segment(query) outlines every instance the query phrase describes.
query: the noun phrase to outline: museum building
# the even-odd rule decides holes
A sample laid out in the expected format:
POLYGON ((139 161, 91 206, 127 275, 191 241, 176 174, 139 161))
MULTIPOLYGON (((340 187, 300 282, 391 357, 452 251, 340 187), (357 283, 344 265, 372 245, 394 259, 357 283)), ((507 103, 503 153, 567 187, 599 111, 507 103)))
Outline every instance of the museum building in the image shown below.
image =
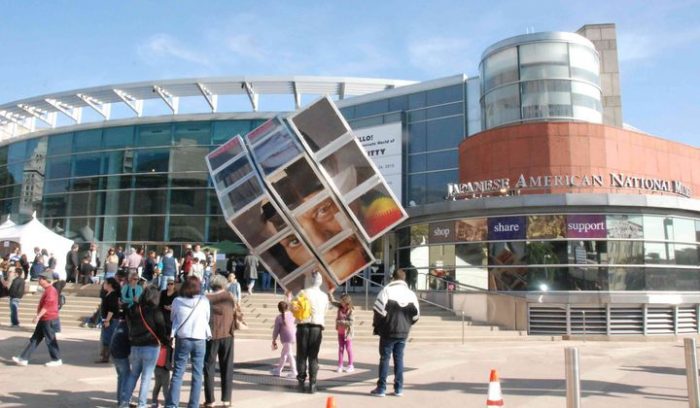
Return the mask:
POLYGON ((528 330, 532 334, 575 334, 584 331, 601 334, 698 332, 700 296, 700 149, 652 136, 623 123, 615 27, 611 24, 585 25, 576 32, 535 33, 508 38, 484 50, 477 76, 456 75, 423 82, 358 78, 301 77, 241 77, 186 79, 111 85, 55 93, 0 104, 0 213, 21 224, 35 213, 50 229, 78 242, 98 242, 100 247, 140 245, 149 249, 195 242, 211 244, 238 240, 223 218, 203 157, 230 138, 248 132, 278 114, 293 111, 324 95, 330 95, 409 213, 409 219, 373 247, 374 255, 390 267, 413 267, 419 272, 417 287, 446 293, 443 301, 456 309, 474 306, 473 299, 486 299, 473 318, 528 330))

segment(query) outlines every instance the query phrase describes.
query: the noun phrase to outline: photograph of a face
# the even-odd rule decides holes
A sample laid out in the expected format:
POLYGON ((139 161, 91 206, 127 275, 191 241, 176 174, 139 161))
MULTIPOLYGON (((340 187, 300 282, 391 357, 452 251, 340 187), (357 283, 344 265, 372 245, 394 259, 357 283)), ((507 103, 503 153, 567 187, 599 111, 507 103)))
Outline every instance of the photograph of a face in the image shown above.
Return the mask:
POLYGON ((400 205, 392 197, 383 185, 378 185, 352 202, 349 206, 370 238, 371 239, 379 234, 403 221, 406 217, 400 205))
POLYGON ((348 279, 355 273, 363 269, 372 262, 372 257, 364 248, 359 237, 354 235, 347 238, 325 252, 322 256, 329 268, 331 273, 335 276, 336 280, 341 283, 348 279))
POLYGON ((340 211, 337 205, 331 197, 323 194, 326 197, 321 197, 320 200, 309 209, 300 214, 295 217, 302 229, 302 232, 313 246, 320 247, 334 237, 344 231, 352 229, 351 223, 349 219, 344 213, 340 211))
POLYGON ((292 233, 283 238, 267 250, 260 254, 260 258, 269 266, 270 272, 276 275, 278 279, 282 279, 312 259, 312 255, 308 250, 299 237, 292 233))
POLYGON ((322 267, 317 264, 313 264, 312 267, 295 276, 290 278, 286 283, 283 283, 284 288, 295 294, 307 287, 311 284, 314 273, 319 273, 322 280, 321 289, 326 292, 331 292, 335 290, 336 286, 322 267))
POLYGON ((322 166, 330 176, 341 195, 346 194, 376 174, 365 155, 360 151, 360 147, 355 140, 351 141, 320 162, 322 166))
POLYGON ((207 157, 212 171, 216 171, 219 167, 227 162, 243 151, 241 136, 236 136, 212 152, 207 157))
POLYGON ((486 218, 482 218, 480 219, 464 219, 456 221, 455 226, 456 231, 455 232, 457 241, 485 241, 487 238, 488 227, 486 218))
POLYGON ((296 136, 291 133, 285 125, 280 124, 272 129, 269 136, 262 138, 260 142, 253 147, 254 154, 265 175, 269 175, 293 159, 301 154, 301 147, 296 141, 296 136))
POLYGON ((220 170, 215 176, 216 189, 222 190, 236 183, 246 175, 252 172, 253 169, 247 156, 243 156, 220 170))
POLYGON ((297 128, 306 142, 314 153, 322 149, 327 145, 341 136, 349 132, 350 129, 347 128, 338 114, 327 98, 323 98, 294 116, 291 120, 297 128))
POLYGON ((274 176, 274 180, 270 180, 273 187, 286 205, 288 209, 293 210, 305 202, 311 199, 324 189, 322 183, 305 158, 302 157, 274 176))
POLYGON ((237 228, 242 237, 254 248, 260 245, 270 238, 283 230, 287 225, 268 198, 266 197, 244 212, 240 213, 237 217, 231 220, 232 224, 237 228))
POLYGON ((225 209, 227 206, 230 212, 224 214, 228 217, 231 217, 247 205, 263 194, 262 187, 258 178, 254 176, 249 178, 244 182, 226 194, 223 198, 222 204, 225 209))

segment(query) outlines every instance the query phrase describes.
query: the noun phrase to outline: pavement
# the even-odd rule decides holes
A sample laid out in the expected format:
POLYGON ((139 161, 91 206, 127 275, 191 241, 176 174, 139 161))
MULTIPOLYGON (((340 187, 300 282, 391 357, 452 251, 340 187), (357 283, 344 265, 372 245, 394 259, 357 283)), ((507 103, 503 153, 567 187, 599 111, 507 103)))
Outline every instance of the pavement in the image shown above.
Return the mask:
MULTIPOLYGON (((405 396, 379 398, 368 395, 376 381, 378 354, 376 344, 355 344, 355 373, 335 373, 337 361, 337 342, 334 331, 328 331, 320 353, 319 392, 314 395, 296 393, 296 380, 270 376, 269 372, 279 355, 277 351, 272 351, 269 342, 257 340, 235 340, 234 406, 255 408, 272 407, 325 407, 327 396, 335 396, 337 408, 366 406, 377 407, 485 407, 490 369, 498 369, 506 407, 566 407, 564 372, 564 348, 577 347, 580 352, 583 407, 688 407, 682 340, 643 342, 542 341, 452 344, 409 344, 406 349, 405 396)), ((112 364, 94 364, 98 347, 99 331, 94 329, 65 328, 59 339, 64 366, 49 369, 43 365, 49 358, 45 345, 40 345, 27 367, 14 366, 11 357, 20 353, 31 335, 33 326, 16 329, 0 325, 0 407, 115 407, 116 374, 112 364)), ((186 401, 189 394, 189 375, 187 375, 182 400, 186 401)))

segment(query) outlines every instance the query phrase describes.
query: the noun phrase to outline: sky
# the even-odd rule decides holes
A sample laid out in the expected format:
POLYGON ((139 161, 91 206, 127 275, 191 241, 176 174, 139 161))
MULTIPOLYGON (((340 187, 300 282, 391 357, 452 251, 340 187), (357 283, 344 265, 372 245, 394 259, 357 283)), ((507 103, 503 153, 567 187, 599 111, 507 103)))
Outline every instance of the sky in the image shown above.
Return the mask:
POLYGON ((270 75, 311 75, 372 77, 421 81, 459 74, 477 76, 481 52, 494 42, 530 31, 575 31, 586 23, 616 23, 617 29, 624 122, 648 133, 700 147, 700 132, 694 123, 700 115, 700 23, 700 0, 512 1, 396 1, 392 0, 318 1, 187 1, 22 1, 0 0, 0 46, 4 52, 0 69, 0 103, 53 92, 118 83, 207 76, 270 75))

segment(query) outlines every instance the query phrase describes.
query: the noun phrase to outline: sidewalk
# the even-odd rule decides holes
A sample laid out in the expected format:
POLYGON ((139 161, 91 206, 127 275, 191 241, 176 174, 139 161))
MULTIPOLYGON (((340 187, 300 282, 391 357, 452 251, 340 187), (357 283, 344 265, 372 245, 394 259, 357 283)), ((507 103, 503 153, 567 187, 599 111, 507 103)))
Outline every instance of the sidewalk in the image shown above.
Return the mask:
MULTIPOLYGON (((406 350, 405 394, 401 398, 388 395, 384 399, 368 396, 375 383, 378 357, 375 345, 355 344, 356 370, 353 374, 335 374, 337 354, 335 332, 328 330, 321 353, 321 369, 319 375, 319 393, 312 395, 295 393, 296 380, 272 377, 269 373, 279 354, 271 351, 269 341, 237 340, 235 347, 236 370, 233 399, 236 407, 246 408, 281 407, 325 407, 326 396, 335 395, 338 408, 363 406, 380 407, 474 407, 485 406, 489 372, 493 367, 499 371, 506 407, 565 407, 564 347, 579 347, 583 396, 582 405, 587 408, 620 406, 640 408, 651 407, 687 407, 686 383, 682 342, 508 342, 455 345, 409 344, 406 350)), ((2 325, 0 329, 0 407, 113 407, 116 376, 113 366, 92 364, 97 352, 99 331, 92 329, 66 329, 59 339, 64 365, 58 368, 47 368, 42 364, 49 360, 45 345, 40 345, 27 368, 14 366, 10 357, 19 353, 32 334, 29 327, 17 331, 2 325)), ((183 401, 187 399, 189 388, 183 387, 183 401)))

